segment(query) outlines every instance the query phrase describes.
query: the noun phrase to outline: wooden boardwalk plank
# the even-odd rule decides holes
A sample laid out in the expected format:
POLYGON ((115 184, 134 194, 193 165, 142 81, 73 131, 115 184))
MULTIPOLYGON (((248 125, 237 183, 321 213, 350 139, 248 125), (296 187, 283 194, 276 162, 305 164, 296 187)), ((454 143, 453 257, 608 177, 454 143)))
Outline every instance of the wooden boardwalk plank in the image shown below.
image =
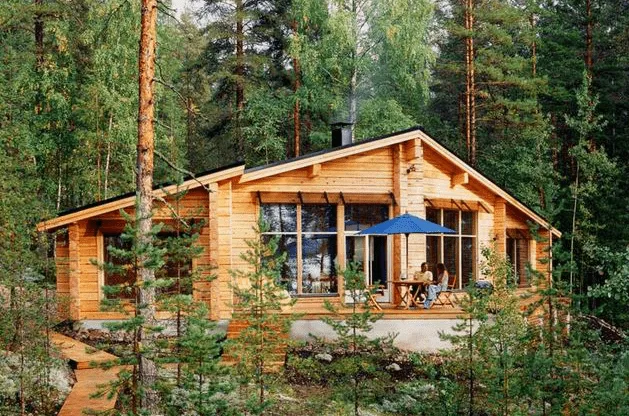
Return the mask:
POLYGON ((122 366, 118 366, 107 369, 93 368, 94 364, 109 362, 118 358, 114 355, 95 349, 88 345, 58 333, 53 332, 50 339, 59 349, 63 358, 73 362, 76 366, 75 373, 77 380, 57 416, 81 416, 86 410, 101 411, 114 409, 117 394, 109 399, 105 393, 102 397, 94 398, 89 397, 98 392, 100 388, 115 380, 122 366))
POLYGON ((63 406, 57 416, 78 416, 83 415, 85 410, 102 411, 113 409, 116 401, 117 394, 109 399, 105 393, 102 397, 90 398, 94 393, 98 392, 101 387, 115 380, 120 369, 120 366, 105 370, 96 368, 77 370, 76 375, 78 380, 71 392, 66 399, 63 406))
POLYGON ((90 362, 100 363, 115 360, 117 357, 106 352, 98 350, 88 345, 61 334, 54 332, 50 336, 52 341, 60 351, 64 358, 74 362, 76 364, 78 369, 91 368, 90 362))

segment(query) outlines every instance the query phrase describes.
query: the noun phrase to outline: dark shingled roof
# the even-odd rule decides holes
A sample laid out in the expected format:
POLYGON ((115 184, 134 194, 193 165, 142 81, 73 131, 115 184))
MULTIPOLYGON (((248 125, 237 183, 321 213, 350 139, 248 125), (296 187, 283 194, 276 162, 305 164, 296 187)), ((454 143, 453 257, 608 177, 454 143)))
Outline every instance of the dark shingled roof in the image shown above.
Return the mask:
MULTIPOLYGON (((403 130, 355 142, 344 146, 334 147, 288 159, 275 162, 268 164, 245 169, 245 173, 255 172, 269 168, 294 162, 300 160, 304 160, 326 154, 332 153, 341 149, 345 149, 371 142, 385 139, 394 136, 414 131, 419 131, 428 134, 422 126, 414 126, 403 130)), ((64 211, 57 215, 61 216, 77 212, 85 209, 94 207, 132 196, 136 193, 133 191, 111 198, 64 211)), ((225 166, 199 173, 195 177, 200 179, 204 176, 239 166, 245 165, 243 161, 238 161, 225 166)), ((523 205, 535 212, 537 212, 508 191, 474 167, 473 169, 523 205)), ((154 186, 154 189, 159 189, 165 186, 172 185, 175 183, 165 183, 154 186)), ((437 142, 456 157, 456 153, 440 142, 433 138, 437 142)), ((543 220, 549 221, 538 213, 543 220)), ((186 180, 192 179, 191 176, 184 179, 186 180)))
MULTIPOLYGON (((127 198, 135 195, 135 191, 131 191, 114 197, 73 208, 61 212, 56 216, 62 216, 105 204, 127 198)), ((186 181, 195 178, 199 179, 204 176, 220 172, 221 171, 244 165, 244 162, 240 161, 228 165, 205 171, 193 176, 187 176, 182 180, 186 181)), ((167 186, 173 185, 177 182, 165 182, 153 186, 153 190, 157 190, 167 186)))

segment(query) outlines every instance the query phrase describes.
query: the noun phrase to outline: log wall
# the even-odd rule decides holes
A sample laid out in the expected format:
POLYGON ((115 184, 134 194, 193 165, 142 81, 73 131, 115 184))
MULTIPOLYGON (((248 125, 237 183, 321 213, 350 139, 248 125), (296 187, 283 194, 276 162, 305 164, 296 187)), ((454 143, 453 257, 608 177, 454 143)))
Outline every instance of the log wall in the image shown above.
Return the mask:
MULTIPOLYGON (((343 223, 343 203, 374 202, 390 204, 390 215, 399 215, 406 212, 425 217, 427 207, 474 211, 477 225, 476 270, 480 269, 480 247, 494 245, 504 254, 507 228, 526 229, 528 218, 504 199, 498 196, 442 154, 434 150, 418 137, 399 143, 332 160, 324 159, 318 164, 316 156, 310 165, 288 170, 282 164, 264 169, 267 176, 259 175, 247 180, 247 174, 209 184, 209 190, 199 187, 191 190, 179 203, 183 217, 203 218, 207 223, 201 233, 199 242, 203 248, 202 256, 192 264, 217 277, 210 283, 197 283, 194 296, 209 303, 211 319, 230 319, 233 307, 232 284, 243 284, 235 281, 229 270, 244 269, 249 266, 239 257, 247 248, 247 240, 254 239, 260 203, 298 203, 300 199, 307 203, 323 203, 327 200, 338 206, 337 223, 343 223)), ((93 261, 103 261, 102 235, 122 231, 124 222, 119 212, 113 211, 69 225, 68 246, 57 245, 58 292, 69 294, 73 299, 70 310, 74 319, 109 319, 121 316, 99 311, 103 276, 93 261)), ((425 262, 426 238, 421 235, 410 235, 408 243, 410 276, 425 262)), ((392 236, 393 277, 398 278, 406 265, 406 240, 400 236, 392 236)), ((547 243, 531 242, 531 262, 539 271, 547 271, 548 265, 538 260, 546 256, 547 243)), ((171 221, 171 208, 157 200, 154 221, 171 221)), ((297 310, 321 309, 322 298, 299 299, 297 310)), ((344 265, 345 239, 340 231, 337 260, 344 265)), ((131 207, 127 212, 134 215, 131 207)))

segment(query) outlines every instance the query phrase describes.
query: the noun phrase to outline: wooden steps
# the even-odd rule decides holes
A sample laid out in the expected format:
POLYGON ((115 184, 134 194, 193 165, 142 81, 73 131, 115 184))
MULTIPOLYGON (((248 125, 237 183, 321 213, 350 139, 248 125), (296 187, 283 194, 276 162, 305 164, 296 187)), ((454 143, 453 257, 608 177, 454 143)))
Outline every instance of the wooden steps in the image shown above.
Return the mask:
POLYGON ((113 409, 117 398, 115 394, 109 399, 105 393, 102 397, 91 398, 92 395, 98 392, 100 388, 115 380, 122 366, 116 366, 108 369, 94 368, 100 364, 118 359, 114 355, 95 349, 88 345, 58 333, 53 332, 50 339, 60 351, 63 358, 70 361, 72 365, 76 368, 75 373, 77 380, 57 416, 79 416, 89 409, 93 411, 104 411, 113 409))

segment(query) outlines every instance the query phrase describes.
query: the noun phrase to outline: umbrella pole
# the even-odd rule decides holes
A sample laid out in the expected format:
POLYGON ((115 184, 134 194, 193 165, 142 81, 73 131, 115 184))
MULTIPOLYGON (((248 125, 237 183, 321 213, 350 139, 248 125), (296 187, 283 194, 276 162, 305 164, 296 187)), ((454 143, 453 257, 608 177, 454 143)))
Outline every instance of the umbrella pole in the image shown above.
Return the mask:
POLYGON ((409 280, 408 269, 409 258, 408 257, 409 247, 408 243, 409 233, 405 234, 406 240, 406 279, 409 280))

